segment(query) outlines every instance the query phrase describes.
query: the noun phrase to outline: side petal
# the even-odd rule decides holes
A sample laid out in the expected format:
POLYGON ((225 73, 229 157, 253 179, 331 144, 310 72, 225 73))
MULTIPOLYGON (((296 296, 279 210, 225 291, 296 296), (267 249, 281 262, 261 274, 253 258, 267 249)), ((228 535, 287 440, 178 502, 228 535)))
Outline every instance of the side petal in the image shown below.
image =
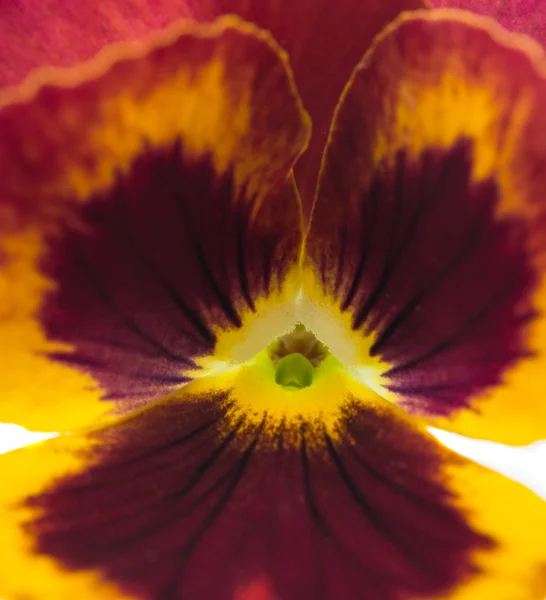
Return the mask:
POLYGON ((488 0, 431 0, 432 8, 456 8, 468 10, 481 15, 492 17, 509 30, 529 35, 546 46, 546 6, 542 0, 499 0, 495 2, 488 0))
POLYGON ((308 124, 283 57, 269 36, 233 17, 210 24, 181 24, 147 46, 120 46, 79 70, 42 73, 15 90, 0 112, 0 163, 5 174, 0 184, 2 251, 2 288, 0 331, 2 349, 0 419, 41 430, 63 430, 89 423, 115 405, 125 410, 161 396, 200 373, 198 360, 213 353, 221 330, 239 330, 247 315, 253 316, 264 297, 279 297, 288 274, 299 260, 302 218, 290 171, 308 138, 308 124))
POLYGON ((426 0, 395 0, 377 1, 345 0, 278 0, 265 2, 261 0, 188 0, 187 10, 192 17, 199 20, 209 20, 226 13, 235 13, 269 31, 287 52, 304 105, 309 112, 313 123, 313 134, 309 147, 296 166, 295 173, 304 208, 304 213, 306 220, 312 205, 320 162, 330 123, 337 101, 352 71, 377 34, 402 11, 419 9, 427 6, 426 0))
MULTIPOLYGON (((277 422, 257 406, 247 413, 237 384, 229 390, 219 381, 191 383, 176 396, 154 404, 116 424, 78 437, 68 436, 0 457, 4 485, 0 492, 0 556, 3 564, 0 595, 45 600, 104 597, 215 600, 254 599, 314 600, 323 593, 335 599, 358 600, 364 590, 369 598, 388 600, 439 598, 454 600, 543 600, 545 589, 544 575, 546 504, 527 489, 454 455, 435 441, 399 410, 355 383, 346 383, 347 396, 340 407, 336 429, 308 420, 277 422)), ((292 392, 293 403, 298 404, 300 392, 292 392)))
POLYGON ((98 3, 91 0, 79 0, 76 4, 66 0, 17 0, 17 2, 3 2, 0 6, 0 87, 19 83, 35 68, 45 66, 71 66, 91 58, 104 47, 115 42, 128 41, 144 37, 169 25, 174 21, 186 16, 186 0, 114 0, 98 3))
POLYGON ((491 21, 464 12, 447 10, 404 16, 381 36, 353 75, 338 106, 326 152, 307 248, 308 263, 360 346, 360 374, 378 393, 411 411, 464 434, 512 443, 524 443, 546 437, 546 319, 546 228, 546 121, 543 106, 546 101, 545 60, 539 46, 526 37, 507 33, 491 21))

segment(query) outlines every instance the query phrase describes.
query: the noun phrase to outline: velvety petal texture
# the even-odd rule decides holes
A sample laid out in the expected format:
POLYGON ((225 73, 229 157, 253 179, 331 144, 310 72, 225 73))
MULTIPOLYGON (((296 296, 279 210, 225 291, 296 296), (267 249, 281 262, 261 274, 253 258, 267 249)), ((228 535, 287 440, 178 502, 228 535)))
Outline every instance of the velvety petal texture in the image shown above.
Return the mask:
POLYGON ((7 351, 1 366, 3 386, 0 419, 39 429, 61 430, 89 423, 111 407, 130 409, 163 395, 204 372, 198 359, 212 355, 220 331, 239 329, 247 315, 253 316, 263 297, 278 298, 291 269, 297 267, 301 237, 301 215, 297 197, 289 172, 308 139, 308 120, 300 105, 284 59, 269 36, 232 17, 210 25, 180 24, 148 45, 121 46, 78 70, 41 74, 14 91, 0 112, 0 161, 4 175, 0 184, 2 255, 1 345, 7 351))
POLYGON ((392 3, 334 4, 244 3, 235 11, 269 29, 287 50, 319 128, 308 161, 291 173, 310 138, 309 120, 298 97, 285 54, 269 34, 235 16, 207 22, 230 7, 206 1, 190 6, 203 25, 183 21, 148 43, 117 46, 76 71, 41 71, 0 102, 0 183, 1 265, 0 343, 9 350, 1 365, 0 418, 42 429, 83 429, 0 457, 0 597, 33 600, 111 599, 177 600, 542 600, 546 594, 546 504, 532 492, 445 449, 424 428, 433 421, 466 432, 518 441, 544 436, 545 258, 546 63, 538 45, 459 11, 405 13, 382 33, 352 75, 338 104, 322 167, 311 228, 302 244, 303 216, 295 179, 306 195, 336 88, 349 73, 359 43, 368 44, 380 25, 401 9, 392 3), (303 389, 281 381, 270 341, 291 346, 290 330, 297 322, 324 343, 303 389), (314 36, 300 38, 304 21, 314 36))
POLYGON ((401 410, 354 384, 351 390, 364 396, 347 395, 335 428, 331 431, 307 421, 273 425, 268 414, 237 411, 239 390, 200 380, 189 384, 174 397, 155 403, 120 423, 79 437, 61 438, 3 456, 0 461, 4 484, 0 493, 1 553, 3 560, 0 595, 50 599, 114 597, 118 598, 220 600, 267 598, 314 600, 323 597, 350 600, 365 597, 387 600, 434 598, 500 600, 539 600, 545 543, 540 533, 546 525, 544 503, 527 489, 452 454, 408 419, 401 410))
POLYGON ((327 148, 307 247, 308 264, 329 294, 337 299, 338 312, 351 317, 349 326, 361 351, 354 371, 384 397, 404 406, 410 413, 427 417, 466 434, 520 444, 546 437, 545 374, 546 370, 545 193, 546 136, 544 58, 538 45, 523 36, 512 35, 487 20, 462 12, 445 10, 403 16, 380 37, 352 77, 339 104, 327 148))
POLYGON ((492 17, 508 29, 512 31, 528 34, 546 46, 546 4, 541 0, 431 0, 430 4, 434 8, 458 8, 468 10, 481 15, 492 17))
POLYGON ((41 66, 70 66, 89 59, 106 46, 115 42, 132 40, 146 36, 167 26, 186 15, 185 0, 111 0, 107 2, 56 0, 10 0, 0 3, 0 86, 19 83, 34 69, 41 66))
POLYGON ((335 2, 329 0, 187 0, 188 15, 199 20, 209 20, 221 14, 234 13, 270 31, 278 42, 288 53, 300 94, 313 122, 313 135, 308 149, 298 162, 295 171, 298 188, 302 198, 306 218, 312 204, 321 157, 335 106, 342 91, 352 71, 371 44, 374 37, 402 11, 424 8, 427 3, 423 0, 339 0, 335 2))
POLYGON ((425 7, 425 0, 369 0, 362 2, 343 0, 333 3, 329 0, 267 0, 114 0, 99 3, 82 0, 75 4, 66 1, 48 0, 41 2, 34 0, 17 0, 0 4, 0 86, 19 82, 34 68, 45 65, 72 65, 89 58, 105 46, 116 41, 142 38, 178 19, 188 17, 201 21, 211 21, 221 15, 235 14, 268 30, 288 53, 304 103, 314 122, 314 133, 309 149, 299 162, 297 168, 298 184, 304 205, 304 214, 307 219, 312 202, 320 160, 334 108, 342 90, 353 69, 380 30, 401 12, 425 7))

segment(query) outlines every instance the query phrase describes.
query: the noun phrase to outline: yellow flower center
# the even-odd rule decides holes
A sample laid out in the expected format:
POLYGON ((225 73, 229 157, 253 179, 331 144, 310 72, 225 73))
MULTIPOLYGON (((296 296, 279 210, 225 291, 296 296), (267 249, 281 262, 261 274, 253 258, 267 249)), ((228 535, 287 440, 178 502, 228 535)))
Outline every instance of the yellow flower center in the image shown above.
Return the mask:
POLYGON ((385 369, 378 358, 371 358, 369 349, 374 340, 351 330, 350 315, 341 313, 334 300, 326 295, 312 281, 304 290, 299 275, 275 293, 256 303, 256 311, 244 314, 243 327, 217 331, 218 340, 214 355, 197 360, 201 368, 187 373, 196 379, 187 386, 188 393, 218 396, 227 391, 229 407, 227 427, 242 421, 252 427, 265 421, 265 429, 274 439, 278 429, 299 431, 302 425, 327 432, 332 437, 339 435, 339 424, 354 403, 376 403, 381 400, 377 393, 381 371, 385 369))

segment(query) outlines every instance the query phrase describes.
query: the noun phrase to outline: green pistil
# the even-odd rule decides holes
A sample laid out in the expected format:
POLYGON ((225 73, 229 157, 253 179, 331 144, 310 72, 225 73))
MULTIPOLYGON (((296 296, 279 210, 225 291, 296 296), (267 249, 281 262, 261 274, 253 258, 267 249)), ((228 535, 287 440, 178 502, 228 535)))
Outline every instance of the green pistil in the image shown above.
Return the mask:
POLYGON ((281 358, 276 364, 275 379, 276 383, 287 388, 300 389, 310 386, 313 380, 313 374, 314 368, 311 362, 303 355, 299 353, 292 353, 281 358))

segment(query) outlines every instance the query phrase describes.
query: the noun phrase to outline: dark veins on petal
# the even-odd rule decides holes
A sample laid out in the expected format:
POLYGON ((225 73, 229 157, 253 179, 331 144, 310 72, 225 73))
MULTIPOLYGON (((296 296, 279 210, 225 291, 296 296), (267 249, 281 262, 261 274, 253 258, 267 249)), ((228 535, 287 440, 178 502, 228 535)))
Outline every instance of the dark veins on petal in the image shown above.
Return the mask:
POLYGON ((211 353, 216 340, 212 326, 241 326, 241 310, 254 310, 254 299, 267 291, 274 280, 283 276, 283 264, 276 260, 280 235, 275 231, 260 235, 248 229, 249 217, 256 199, 246 197, 246 189, 235 190, 232 170, 219 175, 210 156, 190 159, 185 156, 180 142, 170 147, 159 149, 145 148, 126 174, 119 174, 112 188, 90 200, 60 236, 50 240, 49 251, 42 259, 41 270, 57 284, 42 306, 41 319, 49 338, 72 344, 74 351, 53 354, 54 358, 67 362, 90 373, 100 383, 107 399, 119 401, 121 408, 131 408, 164 395, 188 379, 180 374, 195 367, 194 358, 211 353))
POLYGON ((27 525, 36 540, 37 552, 50 554, 70 569, 98 569, 103 575, 137 597, 151 599, 233 600, 241 589, 259 579, 266 580, 274 596, 286 600, 400 600, 416 596, 435 597, 476 571, 470 559, 474 549, 491 547, 492 542, 470 530, 462 514, 450 505, 451 497, 439 479, 439 464, 445 459, 434 442, 392 415, 393 408, 378 413, 357 405, 349 407, 343 425, 342 441, 302 426, 297 444, 293 432, 279 430, 274 439, 266 436, 267 417, 258 425, 230 418, 230 392, 188 401, 157 403, 118 426, 97 433, 96 462, 84 473, 61 480, 46 493, 29 499, 29 505, 40 509, 40 517, 27 525))
POLYGON ((385 386, 405 398, 407 407, 443 415, 468 404, 471 396, 485 388, 499 383, 506 368, 519 358, 529 355, 524 339, 524 328, 534 316, 530 299, 536 278, 529 265, 525 248, 526 224, 516 219, 498 219, 495 215, 498 199, 497 183, 492 179, 476 183, 471 180, 472 142, 462 139, 449 150, 433 149, 424 151, 418 160, 411 160, 400 150, 393 165, 380 164, 368 187, 362 194, 361 213, 357 218, 346 215, 339 229, 340 256, 326 261, 322 276, 344 309, 353 311, 353 328, 377 336, 370 351, 394 366, 384 374, 385 386), (335 273, 327 279, 326 272, 335 273))

